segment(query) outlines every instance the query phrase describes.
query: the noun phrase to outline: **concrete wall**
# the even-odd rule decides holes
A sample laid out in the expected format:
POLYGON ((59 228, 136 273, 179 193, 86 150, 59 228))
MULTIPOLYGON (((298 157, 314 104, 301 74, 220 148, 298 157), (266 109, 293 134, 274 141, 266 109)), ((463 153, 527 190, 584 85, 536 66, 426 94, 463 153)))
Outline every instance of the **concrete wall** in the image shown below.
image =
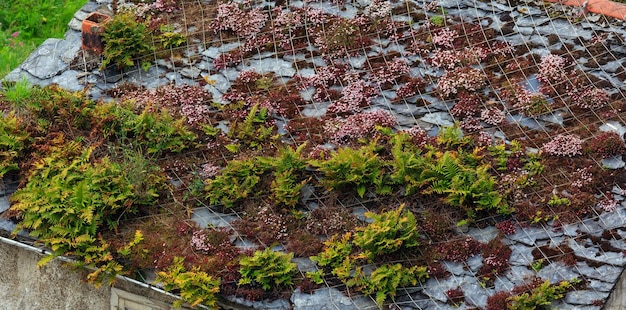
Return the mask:
POLYGON ((41 268, 37 268, 37 263, 42 256, 22 248, 0 242, 0 309, 5 310, 65 309, 70 310, 80 309, 107 310, 111 309, 110 302, 111 295, 110 288, 104 286, 98 289, 81 281, 81 275, 77 272, 61 266, 61 262, 56 260, 41 268))
POLYGON ((626 274, 623 270, 621 275, 614 287, 602 310, 622 310, 626 309, 626 274))
POLYGON ((105 285, 99 288, 84 282, 87 273, 63 266, 63 262, 57 259, 50 262, 46 265, 38 268, 36 263, 43 257, 38 253, 0 240, 0 310, 111 310, 170 310, 174 298, 152 289, 123 279, 118 279, 113 288, 105 285))

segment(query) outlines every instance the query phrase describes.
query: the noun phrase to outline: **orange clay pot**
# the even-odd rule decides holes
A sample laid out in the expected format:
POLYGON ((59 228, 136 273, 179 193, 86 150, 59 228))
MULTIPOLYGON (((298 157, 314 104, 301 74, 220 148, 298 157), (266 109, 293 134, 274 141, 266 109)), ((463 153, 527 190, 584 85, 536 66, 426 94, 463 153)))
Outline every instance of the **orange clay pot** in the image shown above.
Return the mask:
POLYGON ((582 8, 586 12, 596 13, 616 18, 622 20, 626 20, 626 4, 624 4, 606 0, 544 0, 548 2, 563 4, 571 6, 577 6, 582 8))
POLYGON ((99 55, 103 52, 103 44, 101 39, 101 35, 104 30, 104 25, 111 17, 108 15, 97 12, 92 12, 83 20, 82 25, 82 44, 81 48, 95 53, 99 55))

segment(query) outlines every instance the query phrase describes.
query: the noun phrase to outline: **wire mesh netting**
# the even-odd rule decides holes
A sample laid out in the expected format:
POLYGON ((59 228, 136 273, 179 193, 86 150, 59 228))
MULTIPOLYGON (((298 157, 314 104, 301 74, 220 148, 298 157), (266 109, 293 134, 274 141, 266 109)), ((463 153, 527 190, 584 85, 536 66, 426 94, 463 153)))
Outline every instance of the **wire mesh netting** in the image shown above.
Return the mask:
MULTIPOLYGON (((480 309, 532 309, 544 301, 559 309, 602 308, 626 263, 624 192, 624 73, 624 22, 587 12, 585 8, 537 1, 483 1, 461 0, 423 1, 212 1, 160 0, 152 2, 118 0, 110 5, 115 17, 129 14, 145 28, 149 47, 139 56, 127 48, 131 65, 122 70, 114 57, 109 68, 98 70, 101 59, 85 51, 71 66, 75 70, 94 73, 84 77, 92 98, 129 103, 141 111, 167 110, 198 134, 197 146, 156 159, 170 183, 158 206, 124 222, 122 231, 144 230, 143 257, 134 257, 133 265, 163 271, 176 256, 185 256, 188 263, 222 277, 221 293, 237 304, 264 308, 411 309, 475 308, 480 309), (267 248, 292 254, 299 270, 292 284, 264 290, 254 283, 241 284, 237 257, 267 248), (342 247, 349 249, 324 266, 319 259, 342 247), (373 238, 374 250, 364 237, 373 238)), ((111 57, 113 38, 108 38, 103 58, 111 57)))

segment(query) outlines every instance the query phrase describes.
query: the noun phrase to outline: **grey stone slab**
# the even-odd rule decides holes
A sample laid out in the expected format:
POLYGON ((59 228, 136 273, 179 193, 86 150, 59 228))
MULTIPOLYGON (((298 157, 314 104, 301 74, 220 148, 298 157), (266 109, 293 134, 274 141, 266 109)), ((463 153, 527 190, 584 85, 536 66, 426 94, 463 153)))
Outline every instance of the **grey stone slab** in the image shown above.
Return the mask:
POLYGON ((430 113, 426 114, 421 118, 420 119, 421 121, 440 126, 452 126, 454 123, 454 121, 450 114, 446 112, 433 112, 435 113, 430 113))
POLYGON ((320 117, 326 114, 326 111, 330 103, 326 102, 324 103, 313 103, 304 107, 301 112, 305 117, 320 117))
POLYGON ((225 297, 230 301, 240 305, 250 307, 254 309, 275 310, 287 310, 291 309, 290 301, 283 299, 271 300, 255 301, 251 301, 244 298, 229 296, 225 297))
POLYGON ((482 243, 487 243, 489 242, 498 236, 499 232, 497 228, 493 226, 487 226, 489 227, 481 228, 475 228, 473 227, 469 229, 469 230, 466 234, 472 237, 478 241, 482 243))
POLYGON ((588 290, 577 290, 566 293, 564 300, 566 303, 574 305, 590 305, 596 300, 603 300, 608 297, 609 293, 605 292, 596 291, 588 290))
POLYGON ((289 62, 279 58, 265 58, 261 59, 256 59, 247 61, 245 65, 242 66, 241 70, 253 70, 261 74, 266 73, 272 72, 279 76, 287 77, 291 77, 295 76, 296 72, 292 62, 289 62))
POLYGON ((454 262, 444 261, 443 264, 447 271, 457 276, 460 276, 464 274, 465 273, 465 269, 463 264, 454 262))
MULTIPOLYGON (((493 293, 488 289, 487 289, 482 285, 478 281, 476 277, 468 277, 464 279, 467 281, 460 286, 464 293, 466 302, 467 303, 482 309, 486 307, 488 297, 493 293)), ((459 307, 461 309, 465 308, 459 307)))
POLYGON ((509 264, 513 265, 522 266, 530 266, 533 261, 533 257, 531 253, 533 248, 520 244, 514 244, 509 247, 512 251, 509 261, 509 264))
POLYGON ((212 59, 214 59, 220 56, 221 54, 229 52, 237 48, 242 44, 238 42, 233 42, 235 43, 231 43, 223 44, 218 47, 212 46, 208 48, 204 51, 203 50, 202 55, 212 59))
POLYGON ((60 56, 62 52, 59 48, 63 41, 64 40, 51 38, 53 39, 48 39, 27 58, 20 66, 20 68, 26 71, 35 77, 42 79, 47 79, 52 77, 67 69, 69 65, 61 60, 60 56))
POLYGON ((544 25, 535 28, 538 34, 545 35, 556 34, 561 38, 570 39, 574 39, 578 37, 583 37, 586 41, 592 38, 594 34, 593 31, 583 29, 574 25, 566 20, 559 19, 555 19, 544 25))
POLYGON ((563 235, 563 233, 558 231, 554 232, 549 227, 545 227, 529 227, 524 229, 520 229, 516 230, 516 233, 506 236, 511 240, 523 243, 523 244, 531 246, 534 245, 537 240, 548 240, 553 236, 555 237, 563 235))
POLYGON ((229 215, 216 212, 207 208, 194 209, 191 219, 198 224, 201 228, 212 227, 230 227, 232 222, 238 218, 233 215, 229 215))
POLYGON ((592 267, 588 266, 586 262, 577 262, 576 269, 577 273, 584 277, 598 280, 604 282, 610 283, 614 283, 620 275, 622 271, 622 268, 614 266, 608 265, 603 265, 599 267, 592 267))
POLYGON ((504 275, 510 281, 515 285, 521 284, 527 279, 530 277, 535 276, 535 271, 527 267, 523 266, 511 266, 510 269, 505 272, 504 275))
POLYGON ((534 27, 539 26, 551 20, 549 17, 541 16, 536 17, 534 16, 519 16, 515 21, 515 25, 518 27, 534 27))
POLYGON ((589 289, 597 291, 606 292, 610 292, 613 288, 613 283, 609 283, 593 279, 589 279, 586 287, 589 289))
POLYGON ((79 83, 78 76, 79 72, 72 70, 68 70, 52 78, 51 82, 58 85, 64 89, 74 92, 84 89, 84 86, 79 83))
POLYGON ((549 279, 551 283, 557 283, 561 281, 566 281, 575 278, 579 277, 579 275, 573 267, 567 266, 559 262, 555 262, 543 267, 536 275, 545 279, 549 279))
POLYGON ((618 228, 622 228, 626 227, 626 209, 620 205, 615 211, 602 213, 598 218, 598 223, 603 229, 608 230, 618 228))
POLYGON ((10 204, 9 201, 8 196, 0 196, 0 213, 2 213, 9 209, 10 208, 10 204))
POLYGON ((301 292, 299 288, 295 290, 290 299, 294 310, 324 310, 328 309, 355 310, 359 310, 350 298, 345 296, 338 290, 334 288, 323 288, 316 290, 311 294, 301 292))

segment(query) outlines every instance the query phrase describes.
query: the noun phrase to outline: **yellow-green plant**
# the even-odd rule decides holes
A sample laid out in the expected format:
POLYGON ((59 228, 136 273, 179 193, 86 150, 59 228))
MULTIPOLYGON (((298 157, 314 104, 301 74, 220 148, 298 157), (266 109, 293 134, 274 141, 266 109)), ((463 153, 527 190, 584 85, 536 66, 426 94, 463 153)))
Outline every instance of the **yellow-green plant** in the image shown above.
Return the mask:
MULTIPOLYGON (((76 261, 72 262, 71 266, 79 268, 89 267, 90 271, 87 277, 87 281, 97 287, 99 287, 104 284, 110 285, 114 283, 118 275, 129 274, 129 267, 122 265, 115 257, 123 258, 129 256, 133 247, 140 243, 143 239, 143 235, 141 231, 137 230, 132 240, 122 248, 118 249, 115 253, 111 251, 109 243, 100 236, 93 246, 88 248, 88 251, 81 253, 68 253, 75 257, 76 261)), ((50 255, 43 258, 38 264, 39 267, 43 265, 56 256, 50 255)))
POLYGON ((162 283, 166 291, 177 291, 182 298, 174 303, 174 307, 179 308, 187 301, 192 307, 203 304, 210 307, 217 308, 217 299, 216 294, 219 293, 220 280, 209 275, 205 272, 199 270, 199 266, 188 272, 183 264, 184 259, 180 257, 175 257, 172 264, 164 271, 158 272, 155 281, 162 283))
MULTIPOLYGON (((469 164, 463 163, 468 160, 464 152, 458 152, 446 151, 435 161, 428 164, 424 171, 425 179, 430 185, 425 191, 427 193, 436 193, 444 196, 444 201, 453 206, 462 208, 467 214, 469 219, 473 219, 478 211, 485 210, 495 210, 499 213, 506 214, 513 212, 495 187, 495 178, 489 174, 490 165, 486 164, 469 164)), ((475 158, 468 161, 474 162, 475 158)))
POLYGON ((391 162, 392 172, 390 177, 394 184, 398 184, 405 187, 405 195, 410 195, 423 188, 426 184, 423 173, 426 166, 427 161, 432 161, 433 154, 433 150, 424 151, 410 142, 410 136, 404 132, 399 132, 390 136, 391 151, 393 158, 391 162))
MULTIPOLYGON (((134 14, 129 13, 118 13, 115 17, 105 24, 105 29, 102 35, 102 40, 104 44, 102 67, 112 64, 121 69, 134 66, 136 58, 149 55, 153 52, 154 48, 151 41, 149 30, 144 23, 139 22, 134 14)), ((142 63, 142 67, 146 66, 142 63)))
POLYGON ((11 209, 18 214, 20 220, 17 224, 14 233, 24 229, 29 231, 31 235, 51 249, 52 255, 42 260, 43 264, 55 256, 68 254, 77 257, 89 266, 97 268, 107 265, 105 271, 114 273, 122 269, 110 257, 107 250, 108 244, 102 239, 98 240, 98 232, 106 226, 111 229, 116 227, 119 216, 122 211, 133 206, 136 197, 131 186, 127 184, 123 171, 120 165, 105 158, 95 161, 91 161, 92 148, 84 149, 78 142, 71 142, 52 150, 51 154, 34 163, 34 167, 24 187, 17 190, 11 197, 11 209))
POLYGON ((254 194, 257 190, 256 186, 260 181, 263 174, 271 168, 260 164, 254 157, 249 159, 233 160, 229 162, 219 175, 214 178, 205 181, 206 185, 205 188, 207 197, 211 204, 222 204, 227 207, 232 207, 235 203, 244 199, 254 194))
POLYGON ((301 188, 306 184, 307 180, 303 178, 303 173, 308 163, 302 158, 301 154, 306 144, 303 144, 296 149, 289 146, 281 147, 275 156, 269 157, 262 157, 258 159, 260 164, 264 166, 271 166, 274 172, 274 179, 271 184, 270 188, 272 200, 279 205, 291 207, 295 206, 299 201, 301 188))
POLYGON ((549 280, 544 281, 541 285, 532 289, 532 291, 523 293, 518 295, 512 296, 510 300, 511 302, 508 308, 511 310, 519 310, 540 309, 549 308, 553 301, 563 298, 565 292, 572 288, 572 286, 580 282, 580 280, 576 278, 569 281, 562 281, 555 285, 551 285, 549 280))
POLYGON ((138 115, 133 115, 127 119, 122 125, 121 134, 127 138, 126 142, 131 145, 135 143, 146 151, 147 154, 155 154, 165 152, 177 153, 187 148, 189 148, 197 136, 186 127, 184 119, 182 118, 175 120, 171 115, 168 110, 162 109, 156 112, 150 111, 147 109, 138 115))
POLYGON ((240 285, 247 284, 259 286, 264 290, 269 290, 276 287, 293 285, 293 277, 296 271, 296 264, 290 261, 293 257, 293 253, 286 254, 274 251, 269 248, 262 251, 256 251, 252 256, 240 258, 240 270, 241 278, 238 283, 240 285))
MULTIPOLYGON (((335 236, 324 243, 325 247, 321 253, 310 258, 319 266, 330 272, 345 284, 367 295, 374 295, 379 307, 389 297, 395 296, 398 287, 414 284, 418 281, 428 277, 426 267, 421 266, 405 267, 400 264, 390 265, 384 263, 367 276, 364 270, 363 263, 369 263, 378 256, 395 252, 403 248, 412 248, 418 246, 418 236, 415 219, 412 213, 401 207, 395 210, 378 214, 370 213, 366 215, 375 220, 367 226, 359 229, 354 235, 347 233, 341 237, 335 236)), ((316 274, 318 281, 321 274, 316 274)))
POLYGON ((160 33, 161 32, 157 39, 161 42, 161 46, 165 49, 176 48, 181 46, 187 42, 187 37, 182 33, 175 31, 173 26, 169 25, 162 25, 159 29, 160 33))
POLYGON ((408 268, 400 264, 389 265, 388 263, 379 267, 368 276, 364 278, 362 293, 366 295, 375 295, 375 301, 380 307, 388 297, 394 297, 398 288, 412 285, 416 285, 419 280, 428 278, 427 268, 423 266, 415 266, 408 268))
POLYGON ((235 138, 244 143, 249 147, 253 149, 262 149, 263 143, 268 142, 271 137, 274 130, 273 126, 268 126, 267 123, 271 116, 266 108, 260 108, 257 104, 250 109, 250 111, 243 121, 236 120, 231 124, 228 136, 232 138, 235 138))
POLYGON ((402 248, 410 248, 418 246, 420 237, 417 228, 417 224, 413 213, 405 209, 401 206, 395 210, 390 211, 379 214, 368 212, 364 215, 374 221, 366 226, 361 228, 357 228, 357 232, 354 235, 353 242, 363 251, 362 255, 370 260, 378 255, 392 253, 402 248))
POLYGON ((3 116, 0 120, 0 178, 2 178, 7 172, 18 169, 18 165, 16 159, 23 155, 21 153, 27 146, 30 135, 23 127, 22 120, 13 113, 10 113, 3 116))
POLYGON ((359 197, 364 197, 368 187, 373 185, 377 193, 383 194, 387 194, 391 192, 390 186, 384 181, 385 177, 384 169, 385 165, 384 161, 380 159, 377 153, 378 147, 375 141, 355 149, 348 147, 341 147, 335 152, 331 153, 331 158, 324 160, 312 160, 310 163, 324 173, 324 177, 322 182, 329 190, 339 190, 355 188, 359 197))
POLYGON ((316 262, 318 266, 325 267, 329 267, 331 270, 341 265, 344 260, 349 257, 352 251, 352 244, 350 241, 351 237, 351 233, 346 233, 340 239, 338 236, 334 236, 330 239, 325 241, 324 244, 325 246, 323 251, 317 255, 310 258, 312 261, 316 262))
POLYGON ((93 115, 93 122, 98 124, 97 129, 101 130, 103 136, 111 139, 115 139, 118 144, 128 148, 132 148, 144 152, 148 155, 160 155, 167 152, 174 153, 178 153, 192 146, 197 137, 186 125, 183 118, 175 119, 167 109, 162 108, 155 111, 153 108, 147 108, 138 114, 133 111, 131 106, 127 102, 120 104, 102 104, 95 107, 93 115))

